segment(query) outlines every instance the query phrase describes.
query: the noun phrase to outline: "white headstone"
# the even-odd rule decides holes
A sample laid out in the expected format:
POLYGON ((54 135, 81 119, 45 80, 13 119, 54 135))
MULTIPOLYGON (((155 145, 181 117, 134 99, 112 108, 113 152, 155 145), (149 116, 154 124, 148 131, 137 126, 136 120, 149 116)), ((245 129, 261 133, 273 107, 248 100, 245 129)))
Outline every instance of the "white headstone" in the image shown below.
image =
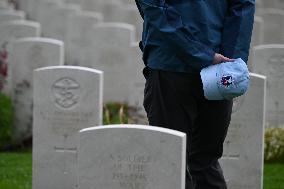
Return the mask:
POLYGON ((18 5, 18 8, 23 11, 26 12, 28 11, 28 0, 19 0, 21 1, 17 1, 18 5))
POLYGON ((103 23, 95 26, 93 34, 92 42, 92 47, 86 50, 82 64, 87 67, 90 67, 104 71, 105 75, 104 96, 104 102, 128 102, 131 94, 130 88, 137 75, 136 71, 138 66, 132 60, 131 56, 128 55, 131 49, 131 44, 134 40, 135 31, 133 26, 128 24, 120 23, 103 23))
POLYGON ((14 9, 14 7, 6 1, 2 1, 4 0, 0 1, 0 10, 10 10, 14 9))
POLYGON ((226 181, 228 185, 228 189, 262 189, 263 174, 264 146, 264 138, 265 102, 266 78, 263 76, 250 73, 251 81, 250 87, 246 94, 234 100, 233 110, 231 123, 229 127, 228 134, 224 146, 224 150, 223 157, 221 161, 226 181))
MULTIPOLYGON (((9 41, 14 39, 26 37, 39 37, 40 35, 40 26, 38 23, 24 20, 17 20, 13 21, 5 22, 1 24, 0 25, 0 52, 3 53, 6 51, 9 57, 9 53, 6 48, 8 44, 9 41)), ((11 77, 7 76, 9 77, 5 79, 6 83, 3 90, 7 95, 11 95, 11 77)))
POLYGON ((186 135, 183 133, 162 128, 148 126, 134 125, 115 125, 113 126, 103 126, 85 129, 80 132, 80 141, 78 159, 78 171, 79 189, 91 189, 95 188, 106 189, 180 189, 185 189, 185 177, 186 135))
POLYGON ((275 4, 275 8, 277 8, 284 9, 284 4, 283 0, 274 0, 275 4))
POLYGON ((63 65, 63 54, 64 50, 62 42, 57 40, 42 38, 21 38, 10 43, 8 50, 9 54, 8 62, 11 69, 12 87, 13 90, 12 95, 14 106, 14 123, 13 134, 14 140, 19 141, 26 138, 31 136, 32 132, 32 117, 33 81, 32 76, 33 70, 41 67, 57 65, 63 65))
POLYGON ((35 20, 39 22, 41 24, 42 28, 43 37, 44 36, 45 36, 46 31, 48 31, 52 24, 52 22, 55 20, 52 20, 52 11, 57 8, 60 7, 64 6, 63 5, 61 1, 54 1, 48 0, 50 1, 40 1, 35 3, 36 7, 36 12, 34 13, 36 17, 35 20))
POLYGON ((68 23, 70 19, 70 17, 80 11, 80 7, 76 5, 71 5, 67 4, 69 5, 64 5, 61 7, 56 7, 50 10, 50 15, 49 17, 51 22, 50 23, 48 28, 46 27, 44 31, 44 35, 47 37, 49 37, 60 40, 66 43, 69 30, 68 29, 68 23))
MULTIPOLYGON (((44 1, 48 1, 46 0, 24 0, 27 1, 27 5, 26 9, 28 9, 23 11, 26 11, 28 19, 39 21, 38 18, 39 4, 44 1)), ((57 1, 61 1, 59 0, 54 0, 57 1)))
POLYGON ((264 23, 261 17, 255 16, 254 19, 253 31, 251 40, 250 49, 248 64, 249 70, 252 71, 252 50, 254 46, 261 45, 263 42, 263 29, 264 23))
POLYGON ((252 35, 251 44, 252 47, 258 45, 262 44, 263 42, 263 32, 264 22, 262 18, 258 16, 255 16, 254 19, 253 31, 252 35))
POLYGON ((263 30, 263 44, 280 44, 284 43, 284 34, 283 36, 284 28, 284 10, 276 9, 262 9, 258 14, 263 20, 264 21, 263 30))
POLYGON ((284 124, 284 84, 283 86, 284 78, 284 45, 263 45, 261 46, 256 46, 253 51, 253 68, 254 72, 267 76, 267 93, 266 106, 267 114, 266 112, 267 119, 267 123, 271 126, 278 126, 284 124))
POLYGON ((84 11, 80 11, 75 14, 72 14, 68 22, 68 28, 67 39, 65 43, 66 51, 66 63, 69 65, 81 65, 81 63, 84 59, 84 55, 85 51, 90 50, 90 49, 92 45, 92 40, 94 33, 94 26, 99 23, 101 23, 103 19, 102 13, 84 11))
POLYGON ((136 41, 139 41, 142 35, 143 25, 142 19, 136 5, 134 5, 128 4, 130 5, 125 5, 121 6, 115 10, 112 16, 112 17, 108 18, 113 22, 123 22, 134 25, 136 29, 136 41))
POLYGON ((11 21, 0 24, 0 45, 1 47, 4 43, 9 41, 9 40, 26 37, 39 37, 41 32, 40 28, 40 24, 36 22, 29 21, 23 20, 14 20, 16 21, 11 21))
POLYGON ((135 1, 131 0, 121 0, 122 3, 127 5, 130 4, 135 5, 135 1))
POLYGON ((130 90, 131 92, 129 103, 130 106, 135 107, 136 107, 139 113, 140 114, 145 116, 146 114, 143 105, 144 97, 144 93, 145 83, 146 81, 143 75, 143 68, 145 67, 142 58, 142 53, 138 45, 138 43, 133 43, 130 51, 129 54, 136 69, 131 71, 134 72, 136 74, 136 78, 132 80, 132 85, 130 90))
POLYGON ((6 10, 0 10, 0 23, 3 23, 8 21, 17 20, 21 20, 25 19, 25 13, 22 11, 6 10))
POLYGON ((121 2, 120 0, 95 0, 97 1, 91 0, 81 0, 81 6, 83 10, 93 11, 100 12, 105 16, 107 16, 107 14, 112 14, 113 8, 117 7, 123 4, 121 2))
POLYGON ((27 0, 27 5, 26 9, 28 10, 25 10, 27 14, 28 19, 35 20, 36 20, 37 6, 38 0, 27 0))
POLYGON ((102 94, 103 72, 89 68, 66 66, 57 66, 55 67, 49 67, 36 70, 34 74, 34 113, 33 136, 33 188, 38 189, 77 189, 77 155, 78 131, 84 128, 102 124, 102 94))
POLYGON ((257 1, 258 8, 278 8, 282 9, 284 8, 284 4, 282 0, 268 0, 270 1, 264 0, 257 0, 256 3, 257 1))
POLYGON ((81 5, 81 1, 80 3, 81 0, 65 0, 64 2, 67 4, 72 4, 81 5))
MULTIPOLYGON (((117 10, 122 6, 122 3, 120 1, 116 0, 111 0, 113 1, 98 2, 98 4, 93 11, 97 11, 103 14, 104 18, 105 21, 110 22, 112 21, 112 18, 116 15, 114 15, 117 10)), ((88 8, 87 10, 89 10, 88 8)), ((90 11, 92 11, 91 9, 90 11)))

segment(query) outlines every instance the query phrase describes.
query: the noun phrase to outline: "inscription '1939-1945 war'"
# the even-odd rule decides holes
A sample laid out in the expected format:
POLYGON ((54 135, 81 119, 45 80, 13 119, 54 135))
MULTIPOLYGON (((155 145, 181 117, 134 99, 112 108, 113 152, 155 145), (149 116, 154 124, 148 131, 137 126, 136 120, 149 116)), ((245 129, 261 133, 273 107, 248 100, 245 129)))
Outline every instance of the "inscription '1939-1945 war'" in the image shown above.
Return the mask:
POLYGON ((111 154, 110 157, 111 161, 113 162, 111 168, 111 174, 112 172, 111 179, 112 181, 118 184, 118 187, 124 189, 146 189, 148 184, 149 184, 149 169, 154 161, 154 160, 151 156, 147 155, 117 155, 111 154))

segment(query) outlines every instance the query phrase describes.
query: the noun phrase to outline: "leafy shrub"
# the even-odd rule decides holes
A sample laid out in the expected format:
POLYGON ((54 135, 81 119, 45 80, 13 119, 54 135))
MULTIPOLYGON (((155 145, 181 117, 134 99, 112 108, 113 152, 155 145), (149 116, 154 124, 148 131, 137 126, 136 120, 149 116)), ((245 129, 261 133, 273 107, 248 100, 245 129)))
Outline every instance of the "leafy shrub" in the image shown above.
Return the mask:
POLYGON ((108 104, 104 105, 103 112, 104 113, 103 120, 104 125, 115 124, 127 124, 128 122, 128 108, 126 105, 117 103, 106 103, 108 104))
POLYGON ((271 127, 270 127, 266 129, 265 136, 265 162, 270 163, 284 163, 284 127, 275 128, 271 127))
POLYGON ((0 94, 0 149, 11 142, 11 137, 13 118, 13 111, 11 99, 5 95, 1 93, 0 94))

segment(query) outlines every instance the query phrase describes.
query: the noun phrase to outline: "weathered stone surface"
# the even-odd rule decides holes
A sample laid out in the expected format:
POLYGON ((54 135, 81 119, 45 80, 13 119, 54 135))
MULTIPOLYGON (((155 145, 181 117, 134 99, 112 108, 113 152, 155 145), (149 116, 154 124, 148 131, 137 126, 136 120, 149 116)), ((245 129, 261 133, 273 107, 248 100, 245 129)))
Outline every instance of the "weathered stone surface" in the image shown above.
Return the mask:
POLYGON ((79 189, 93 189, 94 187, 102 189, 128 189, 132 188, 139 189, 185 189, 185 174, 186 138, 185 134, 176 131, 155 127, 136 125, 116 125, 114 126, 103 126, 85 129, 80 132, 80 141, 78 159, 78 169, 79 189))
POLYGON ((262 18, 261 17, 255 16, 254 19, 253 31, 251 40, 250 49, 248 64, 249 70, 253 72, 252 67, 252 50, 254 46, 261 45, 263 42, 263 29, 264 23, 262 18))
POLYGON ((12 39, 27 37, 39 37, 41 32, 40 28, 40 24, 36 22, 29 21, 23 20, 14 20, 16 21, 11 21, 0 24, 0 45, 1 47, 3 43, 7 42, 12 39))
POLYGON ((266 78, 260 75, 250 73, 251 81, 250 87, 246 94, 234 100, 232 118, 227 137, 224 146, 224 153, 221 161, 225 177, 228 184, 228 189, 262 189, 263 175, 263 165, 264 143, 263 139, 264 135, 265 111, 266 78))
POLYGON ((136 69, 131 71, 136 74, 136 77, 131 81, 133 81, 130 87, 131 94, 129 97, 129 105, 133 107, 136 107, 138 113, 142 116, 146 116, 146 113, 143 105, 144 97, 144 93, 145 83, 146 81, 143 75, 143 69, 145 66, 142 59, 142 54, 140 49, 138 45, 138 43, 133 43, 131 47, 131 52, 130 50, 129 55, 131 58, 135 68, 136 69))
POLYGON ((104 71, 105 75, 104 82, 105 82, 104 89, 104 101, 107 102, 111 101, 114 102, 128 102, 131 94, 130 88, 132 84, 136 78, 137 65, 133 62, 132 57, 128 55, 131 50, 131 45, 134 40, 134 28, 132 25, 121 23, 104 23, 98 24, 94 27, 92 42, 91 47, 85 50, 84 60, 82 61, 81 65, 97 69, 104 71))
POLYGON ((112 17, 109 17, 109 20, 113 22, 124 22, 132 25, 135 26, 136 32, 136 41, 140 41, 142 36, 143 25, 143 21, 138 10, 137 9, 136 5, 132 5, 131 4, 127 5, 119 6, 119 8, 115 9, 114 10, 112 17))
POLYGON ((119 0, 98 0, 94 1, 92 0, 81 0, 81 5, 82 9, 90 11, 94 11, 102 13, 104 16, 108 16, 112 15, 113 12, 115 8, 117 8, 122 5, 121 1, 119 0))
POLYGON ((76 5, 63 5, 61 6, 56 6, 49 11, 49 23, 50 21, 49 27, 45 27, 44 33, 46 37, 48 37, 60 40, 66 43, 69 30, 68 31, 68 27, 69 21, 71 16, 79 12, 80 11, 80 7, 76 5))
POLYGON ((262 29, 263 35, 263 44, 280 44, 284 43, 284 35, 282 35, 284 31, 284 12, 283 10, 275 9, 270 9, 266 8, 268 9, 262 9, 258 12, 258 16, 260 16, 263 20, 264 24, 263 25, 263 31, 262 29))
POLYGON ((88 68, 68 66, 56 66, 43 68, 36 70, 34 74, 34 113, 33 136, 33 188, 40 189, 73 189, 77 188, 77 157, 78 131, 84 128, 102 124, 102 98, 103 72, 88 68))
POLYGON ((256 46, 253 51, 253 68, 254 72, 267 76, 267 86, 266 109, 266 114, 267 118, 266 120, 269 125, 274 126, 284 125, 284 103, 283 99, 284 93, 284 84, 283 86, 284 78, 284 45, 263 45, 261 46, 256 46))
MULTIPOLYGON (((9 53, 7 50, 7 46, 10 40, 26 37, 39 37, 40 35, 40 26, 38 23, 29 21, 21 20, 17 20, 13 21, 5 22, 1 24, 0 25, 0 53, 5 54, 3 53, 7 53, 7 55, 6 59, 8 59, 9 53)), ((7 95, 11 95, 11 78, 8 74, 7 78, 5 78, 6 82, 3 90, 7 95)), ((8 64, 8 68, 9 70, 9 66, 8 64)))
POLYGON ((59 7, 61 7, 63 6, 63 2, 58 0, 54 1, 50 0, 45 0, 47 1, 40 0, 42 1, 36 1, 32 7, 34 7, 35 11, 33 11, 34 17, 35 17, 34 20, 38 21, 42 26, 42 30, 43 36, 48 36, 48 34, 46 34, 46 31, 48 31, 52 24, 54 20, 52 20, 52 11, 59 7))
POLYGON ((75 14, 71 15, 69 20, 68 21, 68 29, 66 34, 67 38, 67 40, 65 44, 66 50, 66 64, 69 65, 83 65, 82 63, 84 60, 85 56, 85 52, 91 51, 90 50, 93 41, 92 39, 94 36, 93 30, 95 25, 102 22, 103 18, 102 14, 101 13, 85 11, 80 11, 75 14))
POLYGON ((63 53, 64 51, 62 42, 57 40, 42 38, 22 38, 11 42, 8 49, 9 55, 8 62, 11 69, 12 87, 12 96, 15 110, 14 115, 15 116, 14 121, 13 136, 15 141, 21 141, 21 140, 31 136, 32 132, 32 127, 33 89, 33 81, 32 76, 33 70, 42 67, 56 65, 63 65, 63 53))
POLYGON ((0 10, 0 24, 8 21, 17 20, 21 20, 25 19, 25 13, 22 11, 6 10, 0 10))

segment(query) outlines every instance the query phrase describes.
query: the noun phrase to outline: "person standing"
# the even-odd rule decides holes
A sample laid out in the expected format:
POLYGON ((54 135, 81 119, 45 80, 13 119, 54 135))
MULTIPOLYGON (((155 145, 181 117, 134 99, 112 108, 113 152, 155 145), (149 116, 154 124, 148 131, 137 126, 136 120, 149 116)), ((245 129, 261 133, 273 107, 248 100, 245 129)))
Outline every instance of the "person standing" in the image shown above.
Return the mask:
POLYGON ((146 79, 144 94, 144 105, 150 125, 163 127, 187 133, 187 156, 186 179, 186 189, 227 189, 226 183, 218 160, 223 156, 223 145, 231 119, 232 101, 226 100, 207 100, 204 96, 200 73, 203 68, 216 64, 232 61, 237 58, 241 58, 247 63, 254 19, 255 5, 255 0, 135 0, 139 11, 144 21, 142 39, 140 46, 143 53, 143 59, 145 66, 143 73, 146 79))

